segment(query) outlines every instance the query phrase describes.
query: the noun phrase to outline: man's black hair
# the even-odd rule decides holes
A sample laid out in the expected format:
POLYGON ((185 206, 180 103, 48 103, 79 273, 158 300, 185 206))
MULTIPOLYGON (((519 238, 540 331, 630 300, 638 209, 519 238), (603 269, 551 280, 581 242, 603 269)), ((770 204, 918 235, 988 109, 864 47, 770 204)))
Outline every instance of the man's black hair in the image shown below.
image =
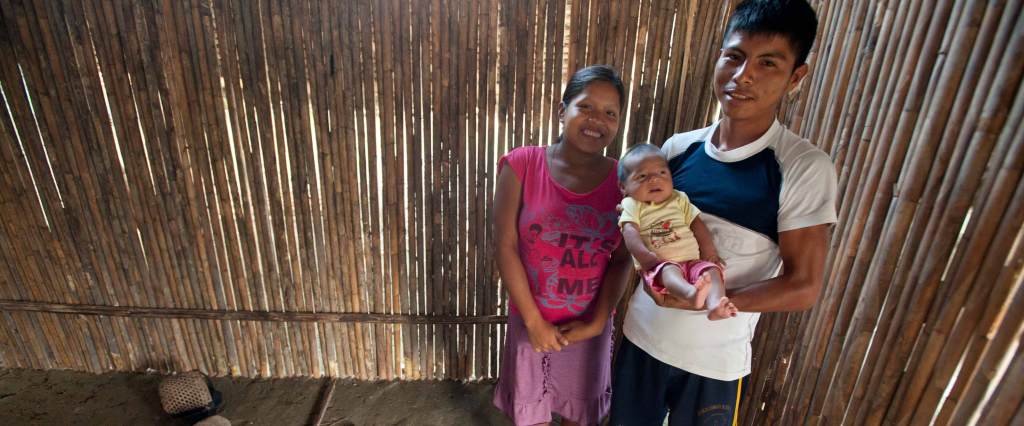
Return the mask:
POLYGON ((664 158, 664 155, 658 146, 648 143, 642 143, 629 147, 621 157, 618 163, 617 173, 619 182, 625 182, 632 171, 627 168, 626 163, 628 158, 632 156, 653 154, 658 155, 664 158))
POLYGON ((759 35, 779 35, 787 38, 796 54, 795 68, 805 63, 816 36, 818 22, 815 12, 806 0, 746 0, 739 4, 729 18, 725 33, 726 39, 732 32, 739 31, 759 35))
POLYGON ((624 109, 626 100, 625 91, 621 78, 614 68, 608 65, 592 65, 587 67, 580 69, 573 74, 564 91, 562 97, 562 102, 564 106, 568 107, 572 100, 581 93, 590 84, 597 81, 605 81, 610 83, 614 86, 618 93, 620 110, 624 109))

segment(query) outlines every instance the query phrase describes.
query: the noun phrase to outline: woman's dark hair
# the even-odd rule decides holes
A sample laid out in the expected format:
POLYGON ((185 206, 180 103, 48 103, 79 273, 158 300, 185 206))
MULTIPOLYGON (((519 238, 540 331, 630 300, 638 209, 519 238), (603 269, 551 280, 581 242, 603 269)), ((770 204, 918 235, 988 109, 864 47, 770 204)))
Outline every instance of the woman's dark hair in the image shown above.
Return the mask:
POLYGON ((742 31, 750 34, 767 35, 779 35, 787 38, 796 55, 794 68, 805 63, 816 35, 818 21, 815 12, 806 0, 746 0, 736 6, 728 21, 724 38, 728 38, 734 31, 742 31))
POLYGON ((611 66, 605 65, 592 65, 578 70, 572 75, 562 95, 562 104, 566 106, 590 84, 597 81, 605 81, 611 83, 616 89, 619 95, 619 101, 620 109, 624 109, 626 100, 625 89, 620 77, 618 73, 611 66))

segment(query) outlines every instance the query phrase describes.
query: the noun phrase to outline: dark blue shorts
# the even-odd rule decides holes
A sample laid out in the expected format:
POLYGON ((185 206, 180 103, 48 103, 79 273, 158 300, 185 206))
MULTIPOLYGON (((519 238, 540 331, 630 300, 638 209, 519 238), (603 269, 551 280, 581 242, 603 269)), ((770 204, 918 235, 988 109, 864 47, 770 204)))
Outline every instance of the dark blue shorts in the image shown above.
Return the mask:
POLYGON ((743 379, 724 381, 699 376, 661 362, 646 353, 623 336, 621 345, 617 353, 612 374, 612 397, 610 425, 652 425, 661 426, 667 413, 670 425, 730 426, 735 423, 738 412, 740 389, 743 379))

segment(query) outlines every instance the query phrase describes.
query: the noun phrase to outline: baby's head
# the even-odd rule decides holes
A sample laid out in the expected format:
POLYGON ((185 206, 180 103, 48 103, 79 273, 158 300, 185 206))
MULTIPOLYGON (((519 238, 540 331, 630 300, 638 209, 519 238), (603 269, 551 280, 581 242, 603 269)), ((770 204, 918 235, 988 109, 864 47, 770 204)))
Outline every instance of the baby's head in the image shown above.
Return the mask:
POLYGON ((669 199, 673 193, 672 179, 667 160, 660 148, 652 144, 639 144, 629 148, 623 155, 618 164, 618 171, 619 185, 624 194, 638 201, 652 203, 660 203, 669 199))

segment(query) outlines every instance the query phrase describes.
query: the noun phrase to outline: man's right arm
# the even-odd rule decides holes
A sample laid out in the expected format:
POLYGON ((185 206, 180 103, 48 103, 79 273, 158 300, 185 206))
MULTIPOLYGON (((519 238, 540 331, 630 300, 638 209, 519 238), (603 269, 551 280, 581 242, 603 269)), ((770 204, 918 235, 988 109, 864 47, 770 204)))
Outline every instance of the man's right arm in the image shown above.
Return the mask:
POLYGON ((754 283, 743 288, 731 290, 726 294, 741 312, 790 312, 810 309, 817 300, 823 286, 825 261, 828 251, 828 240, 830 223, 812 226, 779 233, 779 248, 783 263, 783 273, 774 278, 754 283))

